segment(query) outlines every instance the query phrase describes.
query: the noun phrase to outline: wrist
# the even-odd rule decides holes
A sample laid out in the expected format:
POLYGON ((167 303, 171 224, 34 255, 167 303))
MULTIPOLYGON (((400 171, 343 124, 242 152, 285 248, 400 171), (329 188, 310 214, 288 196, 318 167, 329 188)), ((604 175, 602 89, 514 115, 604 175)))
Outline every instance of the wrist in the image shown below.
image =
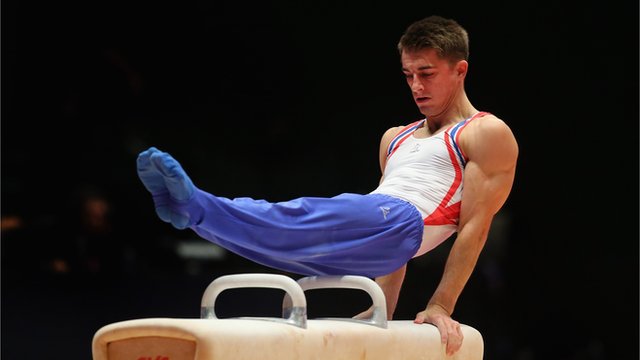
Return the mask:
POLYGON ((432 299, 432 300, 429 301, 427 305, 427 309, 430 308, 437 308, 444 312, 450 316, 452 315, 454 309, 453 306, 450 307, 442 303, 432 299))

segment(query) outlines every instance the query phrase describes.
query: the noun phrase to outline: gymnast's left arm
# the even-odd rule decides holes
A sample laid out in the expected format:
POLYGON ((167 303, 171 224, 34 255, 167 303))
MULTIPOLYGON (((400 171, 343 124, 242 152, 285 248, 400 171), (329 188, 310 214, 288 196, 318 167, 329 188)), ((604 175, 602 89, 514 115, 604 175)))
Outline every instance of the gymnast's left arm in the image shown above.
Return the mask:
POLYGON ((457 236, 446 262, 444 271, 440 282, 424 311, 416 315, 415 323, 431 323, 437 326, 440 332, 442 342, 446 344, 447 354, 454 354, 462 344, 462 335, 459 323, 451 318, 456 302, 474 269, 481 251, 485 244, 493 217, 504 204, 511 190, 514 178, 518 152, 518 145, 512 132, 503 121, 491 114, 470 122, 460 135, 460 145, 468 160, 465 168, 460 218, 457 236))

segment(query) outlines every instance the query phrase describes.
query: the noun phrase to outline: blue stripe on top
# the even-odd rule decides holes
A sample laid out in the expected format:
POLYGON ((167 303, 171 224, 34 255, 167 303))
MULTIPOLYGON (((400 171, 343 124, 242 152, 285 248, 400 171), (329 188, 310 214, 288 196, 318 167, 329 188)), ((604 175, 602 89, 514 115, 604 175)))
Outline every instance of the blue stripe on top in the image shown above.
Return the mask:
POLYGON ((396 146, 397 142, 406 135, 413 132, 423 124, 425 120, 421 120, 415 125, 410 127, 404 131, 403 131, 394 137, 394 138, 389 145, 387 152, 387 156, 389 156, 393 151, 396 146))
POLYGON ((450 131, 448 135, 450 136, 452 145, 455 152, 457 156, 463 167, 466 165, 466 161, 463 156, 461 150, 458 145, 459 144, 455 141, 456 135, 456 134, 464 124, 466 124, 469 119, 467 119, 455 125, 450 131))
POLYGON ((453 126, 449 133, 452 141, 451 141, 453 148, 463 167, 466 165, 466 160, 465 160, 461 150, 458 145, 458 144, 455 140, 457 132, 467 123, 478 115, 483 112, 478 112, 453 126))

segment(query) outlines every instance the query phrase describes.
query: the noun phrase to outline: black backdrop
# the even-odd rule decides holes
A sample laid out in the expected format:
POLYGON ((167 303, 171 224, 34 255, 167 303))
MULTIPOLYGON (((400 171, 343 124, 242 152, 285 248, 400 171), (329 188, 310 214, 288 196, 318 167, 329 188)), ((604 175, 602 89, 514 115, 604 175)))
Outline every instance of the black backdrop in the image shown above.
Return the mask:
MULTIPOLYGON (((115 1, 61 1, 45 3, 2 1, 2 358, 7 359, 90 359, 91 338, 98 328, 111 322, 144 317, 198 317, 200 296, 209 282, 221 274, 274 271, 225 253, 221 260, 180 257, 178 244, 204 244, 190 232, 174 230, 156 218, 150 198, 135 175, 135 155, 149 146, 157 146, 178 158, 199 187, 225 197, 246 196, 276 201, 302 196, 331 196, 344 192, 364 193, 374 189, 379 177, 377 154, 380 135, 388 128, 420 118, 401 74, 395 44, 407 24, 433 13, 455 18, 470 32, 471 58, 466 90, 475 107, 495 113, 510 125, 520 143, 519 167, 512 195, 498 217, 487 247, 456 309, 456 318, 479 329, 485 338, 487 359, 637 359, 638 343, 638 4, 617 5, 613 2, 378 2, 276 2, 188 1, 170 4, 115 1), (88 216, 86 205, 93 204, 94 218, 88 216)), ((421 310, 437 283, 451 240, 431 255, 412 261, 395 318, 409 319, 421 310)), ((241 291, 221 298, 222 315, 276 315, 280 294, 241 291)), ((326 292, 314 300, 314 312, 347 316, 367 305, 361 294, 326 292)))

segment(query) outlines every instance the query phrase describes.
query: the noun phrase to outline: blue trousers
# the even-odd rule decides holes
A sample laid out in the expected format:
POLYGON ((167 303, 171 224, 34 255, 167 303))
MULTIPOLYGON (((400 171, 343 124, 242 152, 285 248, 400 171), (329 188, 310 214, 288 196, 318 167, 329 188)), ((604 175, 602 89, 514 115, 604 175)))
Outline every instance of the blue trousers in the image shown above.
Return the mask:
POLYGON ((406 263, 418 250, 422 241, 423 221, 417 209, 406 201, 382 194, 368 194, 364 195, 347 193, 330 198, 304 197, 284 202, 271 203, 266 201, 247 198, 227 199, 197 189, 189 201, 178 202, 165 194, 153 196, 157 205, 167 205, 191 218, 189 227, 200 236, 228 250, 262 265, 289 272, 305 275, 357 275, 376 277, 391 273, 406 263))

